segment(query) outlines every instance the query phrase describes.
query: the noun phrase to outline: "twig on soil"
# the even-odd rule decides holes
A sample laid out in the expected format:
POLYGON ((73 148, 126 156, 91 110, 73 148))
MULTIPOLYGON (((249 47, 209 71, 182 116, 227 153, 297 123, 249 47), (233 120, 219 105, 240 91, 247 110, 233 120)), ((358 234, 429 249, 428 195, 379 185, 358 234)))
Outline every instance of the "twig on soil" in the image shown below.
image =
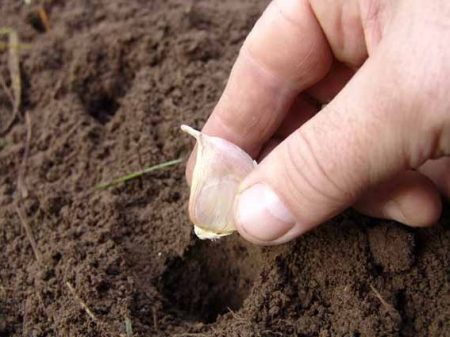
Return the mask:
POLYGON ((60 77, 58 81, 57 81, 55 86, 50 97, 54 100, 57 96, 61 89, 63 85, 65 78, 63 75, 62 77, 60 77))
POLYGON ((15 202, 15 209, 18 215, 20 221, 26 233, 27 238, 29 241, 36 259, 39 264, 42 264, 42 258, 35 240, 31 229, 22 210, 19 205, 15 202))
POLYGON ((135 172, 129 174, 118 178, 110 182, 98 184, 95 187, 96 190, 100 190, 109 188, 142 176, 149 173, 176 165, 182 162, 184 159, 176 159, 162 163, 149 167, 145 168, 141 171, 135 172))
POLYGON ((50 31, 51 26, 50 23, 49 17, 43 5, 40 5, 38 9, 38 14, 44 28, 46 32, 50 31))
POLYGON ((375 295, 385 308, 387 311, 392 312, 390 311, 395 311, 395 308, 385 300, 384 299, 374 286, 371 284, 369 284, 369 285, 371 289, 374 293, 375 295))
POLYGON ((132 323, 129 317, 125 317, 125 329, 127 337, 132 337, 133 335, 132 323))
MULTIPOLYGON (((0 73, 0 85, 5 92, 7 96, 10 101, 11 105, 14 105, 14 100, 13 96, 4 79, 2 75, 0 73)), ((5 139, 0 139, 0 150, 1 150, 5 147, 7 143, 5 139)))
POLYGON ((9 40, 9 57, 8 64, 11 80, 12 90, 14 97, 13 107, 13 111, 12 115, 10 119, 6 124, 6 125, 0 132, 2 134, 8 131, 15 121, 19 112, 21 106, 22 88, 20 68, 19 41, 18 33, 14 30, 10 28, 0 28, 0 34, 8 34, 9 40))
POLYGON ((71 283, 67 281, 66 284, 69 290, 73 296, 80 305, 82 308, 86 313, 94 322, 98 323, 99 321, 95 315, 92 311, 87 305, 79 296, 76 292, 74 288, 71 283))
POLYGON ((25 181, 25 177, 27 170, 27 166, 29 154, 30 145, 31 141, 32 129, 31 118, 29 113, 25 114, 26 127, 27 131, 25 144, 25 148, 22 161, 19 170, 18 174, 17 187, 20 193, 21 198, 24 199, 28 197, 28 192, 25 181))
MULTIPOLYGON (((157 312, 154 306, 152 309, 153 321, 153 325, 155 330, 158 330, 159 329, 158 324, 157 312)), ((147 294, 145 295, 150 298, 147 294)))
POLYGON ((110 335, 117 335, 121 337, 125 337, 125 335, 121 334, 115 334, 109 331, 107 328, 105 323, 97 317, 89 307, 81 298, 77 293, 72 284, 68 281, 65 282, 65 283, 69 290, 72 296, 73 296, 80 306, 92 320, 103 332, 104 333, 110 335))
POLYGON ((22 328, 23 334, 24 336, 28 336, 29 335, 27 326, 28 308, 28 299, 29 298, 25 299, 23 306, 23 311, 22 328))
MULTIPOLYGON (((22 50, 30 49, 32 46, 32 44, 26 43, 19 43, 15 48, 22 50)), ((9 47, 9 43, 0 42, 0 51, 4 49, 8 49, 9 47)), ((0 35, 5 34, 5 32, 0 31, 0 35)))

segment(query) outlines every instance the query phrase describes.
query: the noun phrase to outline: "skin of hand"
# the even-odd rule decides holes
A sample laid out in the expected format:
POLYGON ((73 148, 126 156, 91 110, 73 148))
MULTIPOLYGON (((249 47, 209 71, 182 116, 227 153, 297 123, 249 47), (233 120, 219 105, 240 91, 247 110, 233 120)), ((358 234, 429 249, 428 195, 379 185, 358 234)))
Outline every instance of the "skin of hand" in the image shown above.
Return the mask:
MULTIPOLYGON (((234 219, 239 232, 246 239, 257 244, 270 245, 288 242, 351 206, 371 216, 393 219, 405 224, 418 227, 432 225, 439 217, 442 209, 440 193, 450 197, 450 100, 448 94, 450 87, 450 1, 444 0, 274 0, 268 6, 244 42, 223 94, 203 129, 206 134, 224 138, 238 145, 261 163, 243 182, 235 202, 234 219)), ((195 159, 191 157, 187 170, 188 178, 195 159)))

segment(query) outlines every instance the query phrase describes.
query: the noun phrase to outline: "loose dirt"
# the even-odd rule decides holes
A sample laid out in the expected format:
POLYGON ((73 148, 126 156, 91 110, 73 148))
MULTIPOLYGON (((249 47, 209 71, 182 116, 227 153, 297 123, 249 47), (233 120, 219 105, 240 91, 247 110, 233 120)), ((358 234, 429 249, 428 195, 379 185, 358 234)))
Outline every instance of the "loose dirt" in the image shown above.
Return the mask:
MULTIPOLYGON (((192 146, 191 139, 179 131, 182 122, 200 128, 220 95, 240 45, 267 1, 247 0, 214 1, 160 0, 44 1, 49 18, 50 32, 40 21, 35 5, 27 7, 22 1, 3 0, 0 5, 1 25, 15 28, 25 45, 21 51, 21 69, 23 85, 21 117, 0 141, 0 336, 321 336, 450 336, 450 214, 448 204, 440 224, 431 229, 413 230, 394 223, 369 219, 349 211, 290 244, 279 247, 260 248, 247 244, 236 235, 214 242, 200 241, 194 237, 186 212, 188 193, 182 165, 156 172, 106 191, 95 191, 94 185, 159 162, 187 156, 192 146), (29 194, 21 200, 17 183, 25 149, 27 130, 24 113, 29 115, 31 123, 30 147, 22 184, 29 194), (29 242, 32 237, 36 243, 36 253, 29 242), (17 210, 24 214, 21 222, 17 210)), ((13 108, 4 90, 0 90, 0 126, 9 120, 13 108)), ((9 85, 8 54, 3 48, 0 52, 0 73, 9 85)))

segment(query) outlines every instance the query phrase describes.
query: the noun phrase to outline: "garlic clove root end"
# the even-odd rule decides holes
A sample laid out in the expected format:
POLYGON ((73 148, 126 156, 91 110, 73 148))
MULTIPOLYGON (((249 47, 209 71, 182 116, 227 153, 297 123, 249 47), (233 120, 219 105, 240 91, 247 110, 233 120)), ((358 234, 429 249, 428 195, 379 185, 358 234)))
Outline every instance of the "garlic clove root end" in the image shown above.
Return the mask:
POLYGON ((215 240, 225 236, 231 235, 234 231, 230 231, 226 233, 218 233, 211 231, 203 229, 202 228, 195 225, 194 226, 194 232, 199 239, 204 240, 215 240))

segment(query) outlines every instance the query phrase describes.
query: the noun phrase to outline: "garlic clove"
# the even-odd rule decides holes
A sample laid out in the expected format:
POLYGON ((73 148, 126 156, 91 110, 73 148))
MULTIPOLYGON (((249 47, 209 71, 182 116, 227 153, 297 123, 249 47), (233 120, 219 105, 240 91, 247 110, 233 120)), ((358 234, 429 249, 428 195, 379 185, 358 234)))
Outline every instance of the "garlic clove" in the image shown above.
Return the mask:
POLYGON ((189 216, 194 225, 194 232, 201 239, 216 239, 230 234, 236 230, 232 216, 233 206, 241 181, 253 170, 257 163, 249 155, 237 146, 221 138, 206 135, 186 125, 182 125, 180 129, 197 139, 196 162, 193 171, 189 203, 189 216))

